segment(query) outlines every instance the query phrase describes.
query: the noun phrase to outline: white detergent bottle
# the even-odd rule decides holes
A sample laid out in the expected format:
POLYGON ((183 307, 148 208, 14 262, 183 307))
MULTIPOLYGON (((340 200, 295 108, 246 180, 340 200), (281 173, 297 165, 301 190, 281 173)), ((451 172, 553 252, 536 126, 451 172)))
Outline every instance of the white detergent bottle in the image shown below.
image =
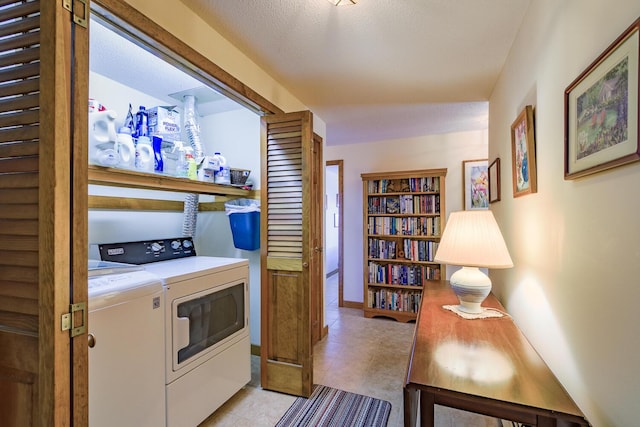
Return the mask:
POLYGON ((215 152, 213 158, 217 160, 218 165, 218 169, 214 176, 214 182, 220 184, 230 184, 230 173, 229 168, 227 164, 226 158, 221 155, 220 152, 215 152))
POLYGON ((176 176, 179 178, 187 178, 189 170, 189 165, 187 162, 187 151, 180 141, 176 141, 175 149, 178 153, 178 159, 176 162, 176 176))
POLYGON ((131 131, 129 127, 124 126, 120 128, 120 129, 117 135, 117 150, 119 157, 119 167, 127 169, 135 169, 135 146, 131 135, 131 131))
POLYGON ((116 131, 115 120, 117 116, 114 110, 103 110, 89 113, 89 163, 107 166, 116 166, 119 161, 116 146, 116 131))
POLYGON ((135 165, 136 169, 142 172, 154 172, 154 153, 150 138, 146 136, 142 136, 138 138, 135 150, 135 165))

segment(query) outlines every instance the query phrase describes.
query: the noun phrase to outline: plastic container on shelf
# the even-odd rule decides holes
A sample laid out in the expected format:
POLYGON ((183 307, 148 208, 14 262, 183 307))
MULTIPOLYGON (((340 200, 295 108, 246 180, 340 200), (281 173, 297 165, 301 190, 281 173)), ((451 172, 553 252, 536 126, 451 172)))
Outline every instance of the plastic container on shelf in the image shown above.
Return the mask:
POLYGON ((127 169, 135 169, 135 145, 132 137, 130 128, 126 126, 122 126, 117 135, 117 150, 119 158, 119 167, 127 169))
POLYGON ((187 147, 185 155, 187 167, 187 174, 186 172, 187 178, 193 180, 197 180, 197 164, 194 157, 193 150, 189 147, 187 147))
POLYGON ((149 136, 148 129, 148 113, 145 107, 141 105, 138 111, 135 116, 135 131, 133 135, 134 137, 139 138, 143 136, 149 136))
POLYGON ((230 170, 227 164, 226 157, 222 156, 220 152, 215 152, 213 157, 212 163, 217 163, 218 166, 214 174, 214 182, 218 184, 230 184, 230 170))
POLYGON ((163 138, 159 136, 154 135, 152 138, 152 144, 154 156, 154 172, 163 172, 164 168, 163 169, 162 146, 163 138))
POLYGON ((148 136, 142 136, 137 139, 135 154, 135 165, 137 170, 145 172, 154 172, 154 156, 151 141, 148 136))
POLYGON ((119 160, 116 144, 117 136, 115 121, 118 115, 112 110, 103 110, 90 113, 88 117, 89 127, 88 131, 89 137, 89 163, 105 166, 118 166, 119 160))
POLYGON ((234 245, 236 248, 250 251, 259 249, 260 245, 260 201, 252 199, 236 199, 225 202, 225 211, 229 219, 234 245))

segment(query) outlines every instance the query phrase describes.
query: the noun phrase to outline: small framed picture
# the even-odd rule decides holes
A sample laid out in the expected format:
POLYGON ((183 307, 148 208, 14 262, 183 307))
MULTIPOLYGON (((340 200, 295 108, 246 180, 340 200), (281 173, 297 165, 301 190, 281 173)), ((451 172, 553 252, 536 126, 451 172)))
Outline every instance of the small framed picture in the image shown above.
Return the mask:
POLYGON ((565 164, 564 179, 570 180, 640 160, 640 140, 638 132, 639 102, 640 91, 639 86, 640 73, 639 60, 640 43, 639 41, 640 19, 638 19, 603 52, 565 91, 565 164))
POLYGON ((533 107, 528 104, 518 116, 511 126, 512 152, 512 166, 513 194, 515 198, 524 195, 537 192, 537 181, 534 130, 533 107))
POLYGON ((489 166, 488 174, 489 180, 489 203, 493 203, 499 201, 501 196, 500 193, 501 189, 500 184, 500 158, 496 158, 489 166))
POLYGON ((463 205, 465 210, 473 210, 488 209, 489 203, 489 190, 488 163, 487 159, 481 159, 479 160, 471 160, 463 161, 463 205))

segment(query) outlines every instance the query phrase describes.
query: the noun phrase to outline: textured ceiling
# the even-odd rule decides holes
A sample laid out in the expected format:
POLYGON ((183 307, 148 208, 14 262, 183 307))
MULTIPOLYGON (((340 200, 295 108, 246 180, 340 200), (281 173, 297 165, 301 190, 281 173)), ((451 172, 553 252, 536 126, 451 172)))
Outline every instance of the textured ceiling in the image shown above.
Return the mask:
POLYGON ((294 94, 327 124, 327 145, 364 142, 487 128, 488 100, 525 13, 530 0, 361 0, 355 5, 337 7, 324 0, 181 0, 294 94))

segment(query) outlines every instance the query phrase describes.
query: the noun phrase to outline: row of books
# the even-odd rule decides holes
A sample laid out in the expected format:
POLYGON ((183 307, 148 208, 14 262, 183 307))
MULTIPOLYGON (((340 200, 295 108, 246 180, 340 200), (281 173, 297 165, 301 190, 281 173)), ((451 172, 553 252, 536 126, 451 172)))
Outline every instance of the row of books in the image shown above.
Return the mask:
POLYGON ((403 239, 400 245, 396 240, 375 239, 377 238, 368 238, 368 250, 370 258, 389 259, 404 259, 412 261, 423 261, 432 262, 438 247, 438 242, 425 240, 421 240, 403 239))
POLYGON ((422 295, 420 292, 414 292, 380 289, 369 289, 368 294, 368 308, 382 309, 396 311, 418 313, 422 295))
POLYGON ((424 286, 427 280, 440 280, 440 266, 393 264, 381 264, 371 261, 368 264, 368 277, 369 283, 380 284, 388 284, 410 286, 424 286))
POLYGON ((369 214, 433 214, 440 212, 440 195, 401 195, 399 196, 372 196, 368 197, 368 210, 369 214))
POLYGON ((440 217, 368 217, 368 234, 381 235, 427 236, 435 237, 440 235, 440 217))
POLYGON ((422 177, 418 178, 390 179, 372 180, 368 181, 368 194, 377 193, 410 192, 436 192, 440 191, 440 185, 439 177, 422 177))

